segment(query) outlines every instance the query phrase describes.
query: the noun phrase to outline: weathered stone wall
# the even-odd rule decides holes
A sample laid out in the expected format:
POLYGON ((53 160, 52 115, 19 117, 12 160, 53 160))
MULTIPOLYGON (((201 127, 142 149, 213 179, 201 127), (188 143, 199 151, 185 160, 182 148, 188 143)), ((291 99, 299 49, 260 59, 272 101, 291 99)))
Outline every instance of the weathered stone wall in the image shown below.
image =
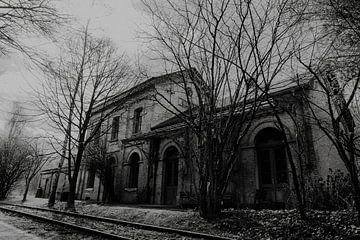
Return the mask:
MULTIPOLYGON (((164 99, 158 99, 161 104, 153 99, 154 90, 144 90, 143 92, 135 95, 131 98, 103 124, 102 129, 108 144, 108 154, 116 158, 114 183, 116 200, 120 202, 132 203, 149 201, 148 188, 152 194, 150 202, 157 204, 164 204, 164 152, 169 146, 174 146, 182 153, 183 149, 184 139, 178 141, 182 137, 161 136, 156 173, 151 172, 153 166, 149 165, 150 144, 149 139, 143 136, 150 132, 152 127, 174 116, 168 109, 175 109, 164 99), (136 189, 128 187, 129 179, 129 159, 132 153, 136 153, 140 156, 138 185, 136 189), (142 107, 142 124, 140 133, 133 134, 134 110, 142 107), (120 116, 118 139, 111 140, 111 129, 112 119, 116 116, 120 116)), ((293 115, 293 119, 285 112, 279 113, 286 130, 287 138, 290 143, 292 153, 298 174, 303 170, 305 180, 309 180, 311 175, 326 177, 329 168, 336 169, 345 169, 330 141, 315 124, 312 124, 310 119, 303 116, 310 112, 296 99, 293 92, 283 95, 282 103, 293 115), (304 146, 299 140, 305 139, 304 146), (300 163, 299 155, 303 156, 300 163)), ((255 139, 258 133, 265 128, 278 128, 277 122, 270 109, 261 111, 254 120, 251 127, 241 143, 241 152, 232 176, 228 191, 233 197, 233 203, 237 206, 250 205, 254 204, 256 192, 259 188, 259 173, 255 139)), ((193 166, 189 161, 188 154, 182 154, 179 163, 177 198, 177 205, 181 204, 181 197, 185 192, 195 195, 193 181, 198 177, 194 175, 193 166)), ((182 88, 175 84, 163 83, 156 86, 157 91, 168 99, 180 109, 185 110, 184 102, 185 94, 182 88)), ((88 196, 95 201, 102 192, 102 188, 96 181, 94 185, 100 187, 100 191, 94 188, 93 193, 83 188, 79 182, 80 194, 83 199, 88 196)), ((292 172, 288 162, 289 182, 287 204, 291 205, 294 200, 293 194, 289 193, 293 191, 292 172)), ((316 92, 309 92, 311 99, 319 104, 326 104, 324 97, 316 92)), ((87 175, 83 172, 82 177, 85 184, 87 175)))
MULTIPOLYGON (((315 119, 312 119, 312 126, 314 145, 315 154, 317 161, 318 175, 325 179, 329 172, 329 168, 336 170, 338 169, 342 171, 346 171, 345 167, 339 156, 335 147, 330 140, 325 134, 317 125, 315 119)), ((327 99, 325 94, 320 91, 310 91, 309 96, 312 102, 322 108, 327 109, 327 99)), ((318 109, 314 108, 317 118, 322 121, 326 121, 330 124, 330 120, 327 114, 322 111, 318 109)), ((315 86, 315 90, 316 89, 320 88, 315 86)))

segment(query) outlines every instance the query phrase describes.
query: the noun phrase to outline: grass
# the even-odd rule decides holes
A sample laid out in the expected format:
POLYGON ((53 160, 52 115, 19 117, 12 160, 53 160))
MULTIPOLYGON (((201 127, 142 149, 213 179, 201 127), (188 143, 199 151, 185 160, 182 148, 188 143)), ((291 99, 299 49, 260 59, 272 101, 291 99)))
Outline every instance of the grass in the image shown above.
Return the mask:
MULTIPOLYGON (((343 239, 360 239, 360 228, 355 225, 356 221, 356 216, 350 211, 308 211, 308 221, 301 220, 299 215, 296 210, 253 210, 249 209, 235 210, 234 209, 224 210, 221 216, 217 219, 209 222, 202 219, 196 211, 190 210, 182 211, 159 209, 128 207, 130 206, 109 206, 83 202, 76 202, 76 208, 79 213, 83 213, 114 218, 143 223, 209 233, 237 239, 343 239)), ((25 204, 35 206, 46 207, 47 199, 40 199, 30 198, 25 204)), ((57 202, 55 206, 58 209, 64 209, 66 203, 57 202)), ((9 201, 16 203, 22 203, 19 199, 14 198, 9 201)))

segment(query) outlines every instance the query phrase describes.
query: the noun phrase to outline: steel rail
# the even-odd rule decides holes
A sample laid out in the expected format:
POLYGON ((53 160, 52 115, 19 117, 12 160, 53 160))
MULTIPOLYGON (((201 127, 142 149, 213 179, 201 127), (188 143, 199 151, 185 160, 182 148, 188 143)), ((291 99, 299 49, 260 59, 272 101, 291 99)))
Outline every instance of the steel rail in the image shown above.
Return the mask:
POLYGON ((11 206, 20 207, 36 210, 56 213, 81 218, 85 218, 100 221, 121 225, 129 226, 137 228, 142 229, 167 233, 173 233, 185 236, 196 238, 200 238, 210 240, 234 240, 230 238, 214 235, 203 233, 190 231, 166 227, 162 227, 154 225, 146 224, 141 223, 122 220, 111 218, 95 216, 94 215, 82 214, 51 209, 42 208, 22 205, 7 203, 2 201, 2 204, 11 206))
MULTIPOLYGON (((12 209, 0 206, 0 210, 2 210, 8 212, 13 213, 31 218, 47 223, 53 224, 64 227, 70 228, 77 231, 85 233, 88 235, 94 235, 107 238, 109 239, 120 240, 133 240, 133 239, 114 234, 108 233, 90 228, 77 225, 60 221, 41 216, 12 209)), ((5 205, 9 205, 11 204, 7 204, 5 205)))

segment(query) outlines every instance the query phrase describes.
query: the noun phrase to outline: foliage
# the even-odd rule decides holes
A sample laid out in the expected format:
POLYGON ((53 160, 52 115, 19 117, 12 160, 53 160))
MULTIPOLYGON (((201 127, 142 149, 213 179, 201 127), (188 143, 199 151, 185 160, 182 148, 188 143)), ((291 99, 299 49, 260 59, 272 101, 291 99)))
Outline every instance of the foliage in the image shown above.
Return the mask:
POLYGON ((336 211, 332 212, 314 211, 310 210, 307 214, 308 221, 301 220, 299 214, 294 210, 264 210, 260 211, 250 210, 240 210, 238 211, 233 211, 225 212, 221 219, 214 223, 215 227, 223 230, 221 231, 228 231, 242 239, 357 239, 360 235, 360 229, 354 225, 356 221, 355 217, 348 211, 336 211))
POLYGON ((308 183, 306 192, 307 194, 307 202, 309 207, 313 209, 324 210, 340 210, 349 209, 352 205, 352 191, 351 182, 349 174, 345 174, 339 170, 334 171, 331 169, 329 169, 329 173, 324 181, 321 177, 317 177, 308 183))

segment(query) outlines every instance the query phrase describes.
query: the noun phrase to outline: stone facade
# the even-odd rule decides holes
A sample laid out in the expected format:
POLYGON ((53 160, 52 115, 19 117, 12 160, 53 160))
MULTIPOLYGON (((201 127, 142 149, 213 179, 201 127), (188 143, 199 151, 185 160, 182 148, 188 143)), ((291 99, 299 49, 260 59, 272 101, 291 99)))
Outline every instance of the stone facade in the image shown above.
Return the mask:
MULTIPOLYGON (((186 148, 189 131, 167 108, 171 108, 170 103, 163 99, 153 100, 160 93, 168 99, 181 110, 187 110, 184 104, 185 90, 175 83, 181 80, 178 73, 174 73, 150 79, 120 95, 106 111, 116 107, 117 109, 101 128, 102 138, 106 141, 108 157, 113 159, 115 201, 122 203, 132 203, 174 205, 186 205, 195 203, 195 194, 193 182, 197 177, 191 174, 192 163, 188 159, 186 148)), ((267 107, 263 107, 257 114, 247 134, 243 139, 239 159, 234 169, 224 201, 235 207, 254 205, 259 199, 291 206, 294 197, 292 193, 293 185, 291 171, 282 142, 277 135, 278 127, 276 119, 267 107)), ((281 99, 284 108, 292 113, 292 117, 285 111, 278 113, 285 127, 287 139, 290 145, 297 172, 302 174, 305 181, 316 175, 326 177, 329 169, 345 169, 330 142, 318 128, 306 117, 309 111, 297 96, 298 86, 292 86, 272 94, 275 99, 281 99)), ((97 177, 89 182, 90 170, 83 167, 80 174, 77 193, 78 199, 82 199, 98 201, 102 198, 103 187, 97 177)), ((322 103, 322 99, 315 93, 302 88, 301 91, 306 91, 313 100, 322 103)), ((45 171, 42 176, 42 189, 46 181, 45 171)), ((92 116, 95 124, 100 111, 92 116)))

